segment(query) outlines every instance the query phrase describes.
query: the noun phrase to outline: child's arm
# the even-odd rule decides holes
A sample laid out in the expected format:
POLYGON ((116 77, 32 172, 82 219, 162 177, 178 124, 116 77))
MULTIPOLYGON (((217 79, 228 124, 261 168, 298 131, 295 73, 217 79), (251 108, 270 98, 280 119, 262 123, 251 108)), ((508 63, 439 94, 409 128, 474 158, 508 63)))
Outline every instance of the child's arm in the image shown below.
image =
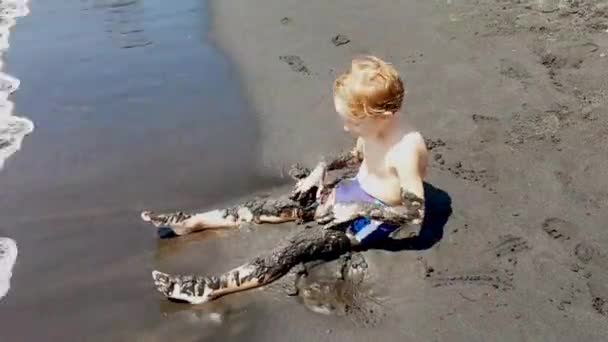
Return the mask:
POLYGON ((410 145, 402 146, 403 150, 398 153, 394 158, 394 167, 399 178, 401 190, 401 206, 392 207, 398 212, 406 212, 413 220, 407 223, 417 224, 421 223, 424 217, 425 212, 424 199, 424 189, 423 180, 426 172, 427 156, 427 151, 424 142, 420 136, 422 142, 410 145))
POLYGON ((351 166, 356 166, 362 162, 363 158, 363 140, 358 137, 355 147, 349 151, 334 156, 328 159, 332 159, 326 162, 326 168, 328 171, 340 169, 351 166))
POLYGON ((426 147, 422 144, 408 144, 400 147, 393 159, 391 163, 399 178, 401 190, 401 201, 400 205, 390 206, 386 206, 379 204, 356 203, 336 204, 331 217, 321 219, 321 221, 329 222, 328 226, 336 226, 350 221, 358 217, 367 217, 395 225, 416 224, 420 224, 423 220, 425 211, 424 200, 423 173, 425 168, 420 166, 426 165, 426 147))
POLYGON ((292 193, 291 198, 298 201, 302 201, 305 197, 309 197, 308 194, 313 187, 318 187, 317 197, 325 184, 326 175, 327 171, 337 170, 349 167, 358 167, 363 158, 363 142, 360 137, 357 141, 356 146, 351 150, 333 157, 328 161, 323 161, 319 163, 313 171, 299 179, 292 193))
POLYGON ((416 135, 409 143, 402 143, 398 150, 393 154, 390 162, 395 170, 398 176, 402 193, 409 192, 418 197, 424 199, 424 190, 423 181, 426 175, 428 153, 423 139, 420 135, 416 135))

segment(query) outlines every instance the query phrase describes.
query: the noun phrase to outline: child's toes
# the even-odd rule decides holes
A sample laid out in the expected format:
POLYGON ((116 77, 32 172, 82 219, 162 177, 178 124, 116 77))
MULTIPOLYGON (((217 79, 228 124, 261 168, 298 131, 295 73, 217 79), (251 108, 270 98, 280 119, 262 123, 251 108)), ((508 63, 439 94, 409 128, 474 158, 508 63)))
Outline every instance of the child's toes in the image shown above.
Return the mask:
POLYGON ((152 213, 149 211, 142 211, 140 215, 142 220, 145 222, 150 222, 152 221, 151 217, 152 213))
POLYGON ((172 275, 167 274, 154 270, 152 274, 155 286, 160 293, 171 299, 186 302, 193 304, 198 304, 206 302, 210 300, 212 290, 207 285, 205 278, 192 276, 172 275))
POLYGON ((158 214, 158 215, 153 213, 149 211, 145 211, 141 213, 141 217, 143 221, 148 222, 155 226, 156 227, 167 227, 169 222, 167 215, 158 214))
POLYGON ((185 221, 191 217, 191 215, 182 212, 178 212, 167 214, 155 214, 149 211, 145 211, 141 213, 141 217, 145 222, 149 222, 157 227, 176 227, 182 225, 185 221))
POLYGON ((154 283, 158 291, 168 297, 171 293, 175 284, 171 279, 171 277, 167 274, 155 270, 152 272, 152 276, 154 280, 154 283))

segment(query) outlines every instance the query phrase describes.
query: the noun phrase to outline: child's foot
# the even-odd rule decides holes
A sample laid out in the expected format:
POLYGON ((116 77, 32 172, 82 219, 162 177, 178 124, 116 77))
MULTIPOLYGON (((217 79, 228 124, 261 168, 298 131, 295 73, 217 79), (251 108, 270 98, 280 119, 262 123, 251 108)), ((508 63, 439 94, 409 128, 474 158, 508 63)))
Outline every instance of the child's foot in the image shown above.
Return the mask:
POLYGON ((212 291, 207 284, 208 282, 206 278, 190 276, 181 276, 177 275, 173 276, 154 270, 152 274, 156 288, 160 292, 168 298, 187 302, 193 304, 200 304, 208 301, 212 299, 211 295, 212 291))
POLYGON ((167 214, 155 214, 149 211, 144 211, 141 213, 141 217, 145 222, 149 222, 159 229, 159 232, 168 229, 175 235, 183 235, 188 233, 191 227, 189 226, 188 221, 193 215, 186 214, 182 212, 179 212, 167 214))

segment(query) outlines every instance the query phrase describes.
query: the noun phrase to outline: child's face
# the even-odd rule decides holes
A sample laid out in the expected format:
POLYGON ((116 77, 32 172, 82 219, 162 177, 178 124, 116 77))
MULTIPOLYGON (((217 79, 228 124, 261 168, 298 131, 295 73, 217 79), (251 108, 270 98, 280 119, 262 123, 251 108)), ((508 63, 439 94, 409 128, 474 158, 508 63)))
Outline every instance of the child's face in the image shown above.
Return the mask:
POLYGON ((335 96, 334 101, 336 110, 344 124, 344 130, 356 136, 366 137, 365 136, 375 135, 384 128, 385 119, 381 118, 374 118, 366 117, 358 119, 353 117, 350 113, 348 106, 342 98, 335 96))

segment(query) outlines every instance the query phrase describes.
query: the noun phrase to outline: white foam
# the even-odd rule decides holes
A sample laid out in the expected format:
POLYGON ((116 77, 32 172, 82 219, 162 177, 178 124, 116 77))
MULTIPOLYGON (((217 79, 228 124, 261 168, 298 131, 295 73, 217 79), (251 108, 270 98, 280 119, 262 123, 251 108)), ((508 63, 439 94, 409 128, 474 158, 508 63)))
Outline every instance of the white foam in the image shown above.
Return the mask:
MULTIPOLYGON (((4 165, 5 160, 20 149, 24 137, 33 131, 34 127, 33 123, 26 118, 15 116, 13 111, 14 107, 13 102, 9 100, 9 95, 15 92, 20 87, 20 81, 16 78, 0 71, 0 170, 4 165)), ((2 0, 0 3, 0 54, 3 54, 9 47, 9 37, 11 28, 16 24, 16 18, 29 14, 29 9, 27 5, 27 0, 2 0)), ((4 65, 3 61, 0 61, 0 70, 3 70, 4 65)))
POLYGON ((17 245, 15 241, 9 238, 0 237, 0 300, 7 294, 10 287, 10 282, 12 275, 12 271, 17 259, 18 252, 17 245))
MULTIPOLYGON (((20 87, 20 82, 18 79, 0 71, 0 168, 1 170, 6 159, 20 149, 24 137, 33 131, 34 127, 33 123, 25 118, 14 116, 14 103, 9 99, 9 95, 15 92, 20 87)), ((30 12, 27 4, 27 0, 1 0, 0 5, 0 55, 3 55, 9 47, 9 38, 10 30, 15 24, 17 17, 21 17, 26 15, 30 12)), ((0 300, 5 297, 10 288, 10 282, 12 275, 12 271, 17 259, 18 251, 16 242, 10 238, 0 237, 0 300)), ((0 70, 3 70, 4 64, 0 59, 0 70)))

